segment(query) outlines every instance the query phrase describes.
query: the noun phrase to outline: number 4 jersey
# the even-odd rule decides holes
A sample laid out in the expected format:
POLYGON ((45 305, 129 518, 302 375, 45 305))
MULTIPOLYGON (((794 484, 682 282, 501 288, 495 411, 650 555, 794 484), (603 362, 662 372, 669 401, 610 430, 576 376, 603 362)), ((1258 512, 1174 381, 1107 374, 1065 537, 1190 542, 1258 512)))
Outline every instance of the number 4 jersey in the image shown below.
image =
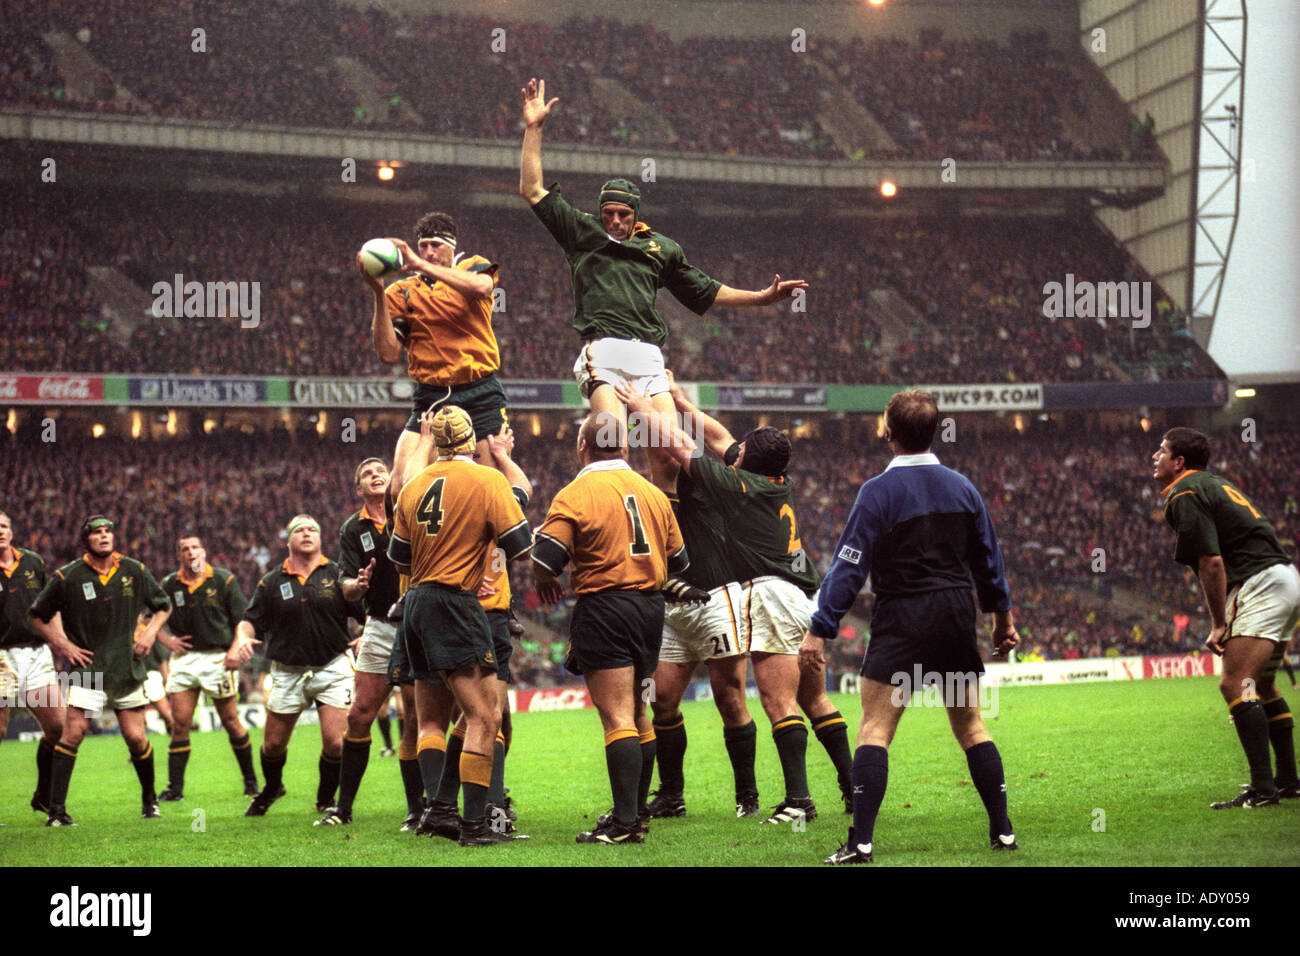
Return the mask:
POLYGON ((690 472, 679 473, 677 512, 692 565, 683 577, 694 586, 709 590, 730 582, 741 582, 773 574, 791 582, 810 596, 818 590, 819 578, 800 541, 793 505, 793 485, 788 477, 773 479, 731 467, 706 456, 692 459, 690 472))
POLYGON ((1221 477, 1197 470, 1188 472, 1163 490, 1166 520, 1176 533, 1174 560, 1196 570, 1201 555, 1222 555, 1229 590, 1270 566, 1291 563, 1279 543, 1272 525, 1242 493, 1221 477))

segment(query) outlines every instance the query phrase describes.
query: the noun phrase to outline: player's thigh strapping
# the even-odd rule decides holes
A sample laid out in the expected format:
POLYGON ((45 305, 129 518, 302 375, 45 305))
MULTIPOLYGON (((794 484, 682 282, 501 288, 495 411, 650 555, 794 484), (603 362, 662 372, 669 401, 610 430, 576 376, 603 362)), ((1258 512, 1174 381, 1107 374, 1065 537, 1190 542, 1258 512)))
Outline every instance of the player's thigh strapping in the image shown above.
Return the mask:
POLYGON ((271 667, 271 691, 266 705, 268 711, 279 714, 299 714, 313 703, 340 708, 347 708, 352 704, 354 681, 354 666, 348 654, 342 652, 327 664, 319 667, 287 665, 273 661, 271 667))
POLYGON ((589 397, 596 386, 602 383, 614 386, 626 383, 635 391, 647 395, 653 395, 669 390, 662 352, 658 346, 646 342, 613 338, 600 338, 585 343, 576 360, 573 369, 576 380, 584 397, 589 397))
POLYGON ((658 660, 671 663, 692 663, 746 654, 750 650, 749 604, 749 589, 747 585, 733 582, 711 589, 709 602, 703 603, 677 603, 666 608, 658 660))

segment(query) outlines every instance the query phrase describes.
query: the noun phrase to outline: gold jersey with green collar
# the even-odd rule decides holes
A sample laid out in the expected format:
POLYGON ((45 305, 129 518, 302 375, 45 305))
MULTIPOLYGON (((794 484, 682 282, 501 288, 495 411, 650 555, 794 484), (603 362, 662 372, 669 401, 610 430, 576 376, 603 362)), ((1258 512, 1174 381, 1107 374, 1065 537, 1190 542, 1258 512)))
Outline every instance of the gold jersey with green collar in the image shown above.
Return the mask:
POLYGON ((721 284, 688 262, 682 248, 670 238, 654 231, 645 223, 637 222, 628 240, 614 240, 605 230, 599 218, 572 207, 553 184, 549 193, 531 208, 564 251, 570 268, 574 294, 573 325, 584 341, 605 337, 643 341, 660 347, 667 338, 667 324, 655 308, 657 290, 664 287, 685 306, 701 316, 713 303, 721 284))
POLYGON ((1195 570, 1202 555, 1220 555, 1224 563, 1229 591, 1261 571, 1276 564, 1290 563, 1277 538, 1272 524, 1243 493, 1223 478, 1205 471, 1196 470, 1186 472, 1162 491, 1166 520, 1176 533, 1174 560, 1195 570))

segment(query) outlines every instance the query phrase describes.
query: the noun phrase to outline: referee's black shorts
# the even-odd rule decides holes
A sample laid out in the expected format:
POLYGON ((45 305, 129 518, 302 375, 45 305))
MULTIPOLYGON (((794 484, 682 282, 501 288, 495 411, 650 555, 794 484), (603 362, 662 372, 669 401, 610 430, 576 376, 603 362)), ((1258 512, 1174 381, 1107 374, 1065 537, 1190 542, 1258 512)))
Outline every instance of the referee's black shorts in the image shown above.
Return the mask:
POLYGON ((637 683, 653 674, 657 666, 663 628, 665 606, 662 594, 657 591, 607 590, 578 596, 570 626, 570 637, 565 666, 571 673, 580 675, 592 670, 632 667, 637 683))
POLYGON ((412 405, 412 412, 405 426, 405 430, 419 433, 421 415, 431 407, 438 408, 446 404, 462 407, 470 416, 477 440, 499 433, 502 427, 507 424, 507 400, 504 388, 495 374, 491 373, 483 378, 469 384, 448 387, 417 383, 412 405))
POLYGON ((872 609, 870 638, 860 673, 865 677, 882 683, 899 685, 899 675, 905 675, 909 687, 914 681, 915 668, 919 667, 922 674, 935 673, 946 681, 949 675, 982 675, 984 671, 976 640, 976 607, 973 591, 965 588, 951 588, 905 597, 878 597, 872 609))

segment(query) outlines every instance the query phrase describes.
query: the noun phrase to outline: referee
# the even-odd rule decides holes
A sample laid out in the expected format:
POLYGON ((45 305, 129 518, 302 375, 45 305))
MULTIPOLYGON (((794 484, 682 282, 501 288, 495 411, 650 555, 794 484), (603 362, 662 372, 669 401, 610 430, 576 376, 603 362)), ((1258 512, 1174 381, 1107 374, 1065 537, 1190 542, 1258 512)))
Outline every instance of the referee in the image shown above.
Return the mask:
POLYGON ((991 849, 1014 850, 1017 846, 1009 818, 1002 760, 984 725, 979 706, 978 679, 984 669, 976 643, 976 615, 971 593, 972 578, 982 611, 996 615, 992 642, 1000 655, 1018 643, 1001 553, 982 498, 967 478, 942 466, 930 450, 939 419, 934 395, 917 389, 895 394, 886 409, 885 437, 895 455, 884 473, 863 484, 838 543, 836 557, 822 585, 817 609, 799 653, 802 667, 814 667, 823 661, 824 641, 837 637, 840 619, 851 608, 869 574, 875 598, 871 620, 871 636, 861 673, 862 716, 852 770, 854 823, 845 844, 825 861, 828 865, 872 862, 874 824, 888 784, 888 750, 910 693, 922 690, 910 684, 913 673, 942 675, 946 707, 954 735, 965 752, 972 780, 988 812, 991 849))

